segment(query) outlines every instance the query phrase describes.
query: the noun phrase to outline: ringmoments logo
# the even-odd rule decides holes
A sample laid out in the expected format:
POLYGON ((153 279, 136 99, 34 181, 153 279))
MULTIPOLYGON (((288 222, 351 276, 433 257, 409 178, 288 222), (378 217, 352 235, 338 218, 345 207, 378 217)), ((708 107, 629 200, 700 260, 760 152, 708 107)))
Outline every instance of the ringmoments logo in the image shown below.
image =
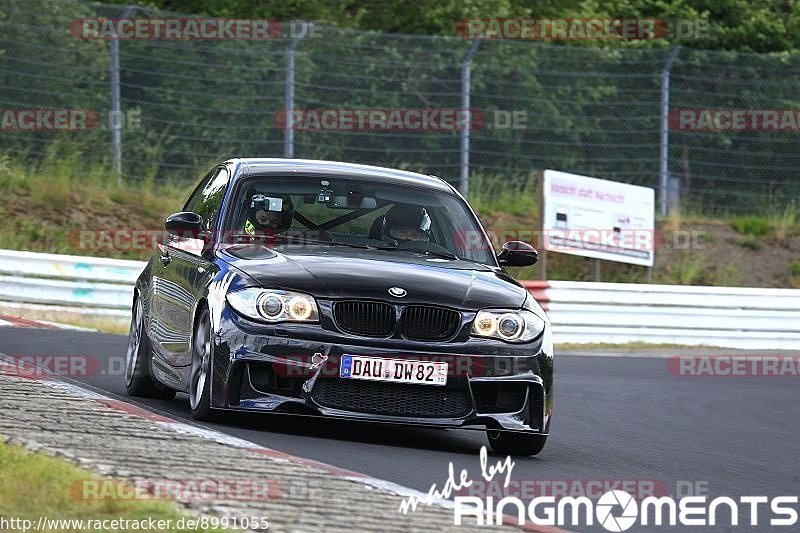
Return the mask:
POLYGON ((619 532, 627 530, 635 524, 638 514, 635 501, 632 495, 624 491, 618 490, 613 490, 602 495, 596 505, 596 511, 598 522, 606 529, 610 531, 619 532), (611 512, 620 507, 622 510, 621 514, 616 516, 611 512))
POLYGON ((720 525, 739 526, 742 508, 749 511, 749 525, 794 526, 798 523, 798 496, 743 496, 736 499, 725 496, 712 498, 706 495, 693 495, 677 497, 653 495, 639 499, 625 490, 609 489, 594 500, 586 496, 567 496, 559 498, 553 495, 535 496, 527 502, 514 494, 505 497, 462 495, 475 484, 488 484, 502 482, 505 490, 512 482, 512 474, 515 463, 509 456, 504 460, 489 465, 486 447, 482 447, 479 454, 481 479, 473 479, 466 468, 456 473, 452 462, 448 463, 448 476, 441 488, 433 483, 425 496, 412 495, 402 499, 398 510, 402 513, 415 512, 420 504, 429 506, 453 496, 454 526, 471 525, 567 526, 574 527, 600 525, 607 531, 618 532, 626 531, 637 525, 673 526, 677 525, 703 527, 720 525))
POLYGON ((639 502, 628 492, 621 490, 612 490, 605 493, 595 502, 587 497, 566 497, 558 500, 552 496, 537 497, 527 503, 513 496, 503 498, 496 502, 491 498, 485 498, 456 496, 454 500, 454 525, 497 525, 506 524, 573 527, 599 525, 608 531, 619 532, 629 530, 635 525, 673 526, 677 525, 702 527, 721 525, 737 526, 744 525, 795 526, 798 521, 798 496, 783 496, 771 498, 764 496, 743 496, 737 499, 726 497, 689 496, 677 500, 671 497, 649 497, 639 502), (750 519, 747 525, 740 521, 741 508, 749 508, 750 519))

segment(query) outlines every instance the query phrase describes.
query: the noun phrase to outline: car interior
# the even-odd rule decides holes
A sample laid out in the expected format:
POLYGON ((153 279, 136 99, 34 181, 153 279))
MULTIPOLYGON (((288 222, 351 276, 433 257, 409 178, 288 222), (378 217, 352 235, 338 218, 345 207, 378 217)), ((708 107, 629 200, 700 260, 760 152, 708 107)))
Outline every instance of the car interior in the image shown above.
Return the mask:
MULTIPOLYGON (((474 229, 455 227, 458 222, 452 215, 452 207, 445 204, 440 195, 423 190, 416 191, 412 188, 401 190, 390 186, 361 181, 311 178, 302 179, 271 176, 246 180, 234 195, 232 215, 227 225, 229 231, 238 236, 240 241, 255 238, 243 232, 255 198, 279 211, 282 199, 289 198, 293 209, 291 226, 279 235, 282 245, 315 243, 324 244, 337 244, 384 249, 389 248, 439 255, 447 259, 462 259, 483 262, 469 253, 455 236, 474 229), (430 225, 421 238, 412 240, 399 240, 388 237, 386 229, 387 213, 395 206, 412 207, 426 215, 430 225)), ((408 220, 408 226, 419 225, 419 220, 408 220)))

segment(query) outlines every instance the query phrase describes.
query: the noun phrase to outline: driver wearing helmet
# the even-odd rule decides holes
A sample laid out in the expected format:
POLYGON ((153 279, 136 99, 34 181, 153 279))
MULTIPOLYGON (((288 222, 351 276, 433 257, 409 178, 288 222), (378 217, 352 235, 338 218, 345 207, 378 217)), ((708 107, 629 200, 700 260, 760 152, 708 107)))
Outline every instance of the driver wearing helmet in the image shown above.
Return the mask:
POLYGON ((431 220, 425 208, 408 205, 394 205, 386 214, 383 223, 383 229, 382 233, 385 240, 394 246, 398 246, 400 242, 407 241, 428 242, 430 236, 431 220))
POLYGON ((294 207, 290 197, 286 195, 273 195, 255 194, 249 199, 248 216, 244 225, 244 233, 253 236, 258 235, 275 236, 287 230, 291 226, 294 214, 294 207))

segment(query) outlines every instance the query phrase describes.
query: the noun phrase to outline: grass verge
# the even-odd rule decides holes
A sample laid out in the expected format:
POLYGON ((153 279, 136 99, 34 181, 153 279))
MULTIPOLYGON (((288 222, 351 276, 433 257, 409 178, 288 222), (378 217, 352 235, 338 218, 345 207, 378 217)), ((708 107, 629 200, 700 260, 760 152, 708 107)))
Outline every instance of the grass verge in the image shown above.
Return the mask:
POLYGON ((4 221, 0 228, 0 249, 10 249, 81 255, 97 255, 128 259, 144 259, 149 255, 148 251, 121 247, 110 252, 81 246, 80 232, 85 230, 113 232, 137 230, 161 230, 165 216, 179 209, 189 192, 189 187, 169 184, 155 185, 151 182, 143 183, 126 183, 119 188, 111 177, 111 172, 101 166, 87 167, 70 159, 57 161, 45 160, 34 167, 0 157, 0 193, 5 200, 0 205, 0 216, 4 221))
POLYGON ((130 319, 110 318, 98 314, 94 316, 62 310, 57 308, 35 307, 27 305, 0 303, 0 316, 21 316, 28 319, 67 325, 95 330, 105 333, 128 335, 130 319))
MULTIPOLYGON (((195 531, 216 532, 225 530, 215 529, 177 529, 173 526, 186 517, 172 501, 161 501, 98 499, 76 499, 70 489, 73 483, 98 478, 89 472, 82 470, 63 460, 37 453, 32 453, 18 446, 0 442, 0 516, 8 520, 14 518, 29 520, 36 526, 42 516, 52 520, 68 519, 88 521, 119 519, 141 521, 149 519, 171 521, 173 527, 161 530, 169 532, 195 531)), ((119 529, 105 529, 101 527, 79 528, 73 526, 44 528, 39 531, 82 531, 115 532, 119 529)))

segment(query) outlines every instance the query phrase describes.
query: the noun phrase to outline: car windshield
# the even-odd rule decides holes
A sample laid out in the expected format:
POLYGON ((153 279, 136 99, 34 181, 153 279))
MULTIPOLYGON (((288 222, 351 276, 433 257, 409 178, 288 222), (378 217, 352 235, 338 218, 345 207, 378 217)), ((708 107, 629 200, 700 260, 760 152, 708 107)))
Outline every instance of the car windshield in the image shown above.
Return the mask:
POLYGON ((265 176, 249 178, 241 183, 231 201, 224 231, 228 234, 246 238, 269 237, 287 246, 310 244, 338 245, 431 255, 446 260, 463 260, 495 266, 494 252, 474 216, 464 203, 455 195, 430 189, 402 186, 390 183, 338 178, 265 176))

